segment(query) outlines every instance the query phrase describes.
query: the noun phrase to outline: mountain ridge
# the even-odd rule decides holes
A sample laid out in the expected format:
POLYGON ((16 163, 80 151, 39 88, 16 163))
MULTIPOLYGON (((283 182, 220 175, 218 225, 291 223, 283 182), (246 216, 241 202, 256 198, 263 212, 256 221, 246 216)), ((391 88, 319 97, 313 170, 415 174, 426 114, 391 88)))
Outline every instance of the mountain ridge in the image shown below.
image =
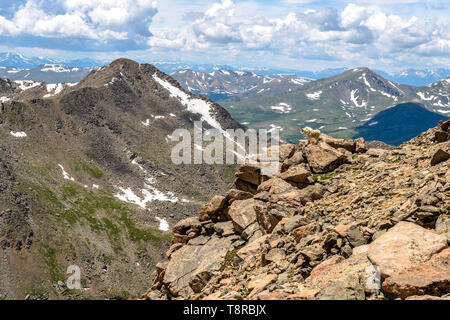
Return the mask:
POLYGON ((171 159, 171 148, 175 145, 169 137, 175 129, 184 128, 192 133, 195 121, 203 121, 205 128, 217 125, 223 129, 241 127, 224 109, 209 100, 185 92, 174 79, 150 65, 142 65, 127 59, 120 59, 107 66, 93 71, 80 84, 57 87, 44 83, 0 79, 0 195, 0 242, 3 249, 0 254, 0 295, 7 298, 22 299, 42 299, 125 298, 136 297, 150 279, 155 266, 168 247, 169 229, 176 222, 193 214, 208 196, 225 189, 232 183, 233 166, 193 165, 174 165, 171 159), (82 271, 84 289, 79 292, 69 291, 64 282, 66 270, 70 265, 78 265, 82 271), (189 103, 203 102, 204 109, 189 110, 189 103), (184 100, 171 92, 174 88, 183 93, 184 100))
POLYGON ((281 127, 284 138, 293 141, 302 137, 297 130, 297 126, 308 126, 342 138, 351 138, 355 133, 354 128, 366 122, 379 112, 400 103, 407 102, 416 102, 425 104, 430 110, 443 114, 450 113, 450 88, 448 79, 441 80, 426 87, 415 87, 397 84, 378 75, 374 72, 367 68, 356 68, 330 78, 309 82, 295 92, 282 94, 277 96, 261 97, 239 101, 230 100, 221 102, 237 120, 255 128, 274 126, 281 127), (277 105, 290 106, 283 112, 277 112, 277 105))
POLYGON ((412 139, 430 128, 434 127, 441 121, 447 121, 449 117, 429 111, 424 105, 415 103, 403 103, 382 111, 376 115, 362 126, 356 128, 357 133, 354 137, 362 137, 367 140, 378 140, 391 145, 397 146, 404 142, 412 139))

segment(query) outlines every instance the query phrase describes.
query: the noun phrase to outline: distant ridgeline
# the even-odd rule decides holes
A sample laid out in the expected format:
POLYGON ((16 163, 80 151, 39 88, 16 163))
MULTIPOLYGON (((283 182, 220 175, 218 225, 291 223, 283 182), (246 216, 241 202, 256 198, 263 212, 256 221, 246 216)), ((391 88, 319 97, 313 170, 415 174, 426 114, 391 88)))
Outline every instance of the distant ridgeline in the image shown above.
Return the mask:
POLYGON ((374 140, 381 141, 391 145, 397 146, 417 136, 428 129, 436 126, 440 120, 448 120, 449 117, 428 110, 424 105, 416 103, 404 103, 380 112, 363 125, 356 128, 357 133, 354 137, 362 137, 369 141, 374 140))

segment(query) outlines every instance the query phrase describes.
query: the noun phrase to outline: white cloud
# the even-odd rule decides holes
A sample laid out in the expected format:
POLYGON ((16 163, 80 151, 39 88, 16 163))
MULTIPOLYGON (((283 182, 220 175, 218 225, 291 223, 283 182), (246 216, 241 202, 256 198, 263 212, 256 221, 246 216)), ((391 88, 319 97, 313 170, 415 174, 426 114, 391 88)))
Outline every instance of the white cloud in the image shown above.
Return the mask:
MULTIPOLYGON (((333 8, 302 9, 302 12, 291 12, 282 17, 271 19, 254 14, 229 0, 220 0, 203 11, 203 14, 198 13, 193 21, 189 21, 176 32, 171 32, 171 38, 163 41, 166 30, 155 31, 157 41, 149 42, 156 46, 170 48, 174 42, 178 45, 184 45, 184 50, 216 52, 226 55, 243 55, 250 50, 252 55, 283 56, 299 59, 360 61, 362 63, 369 63, 375 60, 386 61, 394 61, 406 55, 419 57, 423 55, 434 56, 448 54, 449 39, 446 31, 450 24, 446 20, 427 21, 414 16, 398 16, 376 5, 377 1, 367 1, 371 3, 366 5, 349 3, 340 12, 333 8)), ((283 1, 297 4, 308 1, 283 1)))
POLYGON ((217 17, 221 15, 232 16, 234 16, 235 5, 234 4, 231 0, 222 0, 221 3, 214 3, 209 9, 205 11, 205 16, 210 17, 217 17))
POLYGON ((128 40, 135 41, 142 37, 151 37, 150 26, 153 16, 157 13, 156 2, 151 0, 117 0, 113 1, 107 0, 62 0, 56 1, 52 11, 48 11, 43 8, 43 1, 28 0, 25 4, 19 7, 10 19, 0 16, 0 35, 7 36, 28 35, 47 38, 54 38, 75 37, 86 39, 102 41, 115 40, 128 40))
MULTIPOLYGON (((35 37, 49 39, 87 39, 93 41, 100 51, 111 43, 117 55, 126 50, 151 49, 140 53, 144 56, 157 53, 162 57, 166 52, 179 60, 189 56, 196 60, 201 55, 209 57, 211 62, 221 59, 235 60, 286 61, 298 65, 297 61, 315 60, 323 64, 335 60, 337 65, 350 64, 370 65, 378 61, 395 65, 395 61, 422 61, 424 65, 432 61, 448 61, 450 35, 448 18, 439 11, 438 18, 431 20, 419 10, 401 11, 388 4, 393 1, 377 0, 365 0, 332 7, 320 7, 324 2, 304 0, 284 0, 273 2, 218 0, 185 2, 176 0, 165 0, 159 5, 164 15, 158 14, 157 4, 152 0, 56 0, 52 6, 42 0, 24 0, 25 4, 8 11, 10 15, 0 15, 0 42, 7 36, 11 39, 20 39, 22 35, 35 37), (156 25, 150 28, 155 17, 156 25)), ((58 48, 67 45, 67 41, 59 41, 59 47, 51 46, 46 48, 58 48)), ((392 0, 396 3, 419 2, 412 0, 392 0)), ((21 46, 31 46, 36 44, 20 43, 21 46)), ((89 49, 92 45, 88 43, 83 46, 89 49)))

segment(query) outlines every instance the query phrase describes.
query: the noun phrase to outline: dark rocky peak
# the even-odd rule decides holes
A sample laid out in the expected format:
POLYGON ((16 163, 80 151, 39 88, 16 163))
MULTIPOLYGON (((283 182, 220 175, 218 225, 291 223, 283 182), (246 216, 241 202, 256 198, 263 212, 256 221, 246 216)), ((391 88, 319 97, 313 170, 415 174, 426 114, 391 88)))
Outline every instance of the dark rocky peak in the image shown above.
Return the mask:
POLYGON ((138 62, 125 58, 121 58, 114 61, 110 64, 93 71, 83 80, 79 83, 78 87, 91 87, 98 88, 103 86, 108 87, 113 86, 120 82, 125 82, 130 87, 144 89, 143 87, 155 89, 156 84, 154 76, 169 82, 172 85, 182 90, 182 89, 178 82, 168 75, 160 71, 152 65, 148 64, 139 64, 138 62))

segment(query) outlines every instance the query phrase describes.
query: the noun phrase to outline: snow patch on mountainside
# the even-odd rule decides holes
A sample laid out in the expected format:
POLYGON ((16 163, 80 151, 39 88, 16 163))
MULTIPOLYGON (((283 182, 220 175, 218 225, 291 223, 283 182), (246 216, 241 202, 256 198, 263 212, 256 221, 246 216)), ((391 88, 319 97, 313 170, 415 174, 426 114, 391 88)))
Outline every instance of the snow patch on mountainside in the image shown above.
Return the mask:
POLYGON ((18 132, 10 131, 10 133, 12 136, 20 138, 27 137, 27 134, 24 132, 18 132))
POLYGON ((40 70, 43 72, 50 72, 61 73, 78 72, 80 69, 76 67, 74 68, 68 68, 67 66, 61 65, 49 64, 45 64, 43 68, 40 70))
POLYGON ((358 101, 359 95, 359 89, 354 89, 356 90, 352 90, 350 94, 350 99, 356 108, 357 107, 367 107, 367 102, 363 100, 362 101, 360 105, 358 101))
POLYGON ((25 91, 38 86, 42 83, 29 80, 16 80, 15 83, 19 84, 19 88, 23 91, 25 91))
POLYGON ((67 180, 74 181, 76 180, 68 174, 65 170, 63 166, 60 164, 58 164, 58 165, 62 171, 63 175, 63 178, 67 180))
POLYGON ((417 94, 422 100, 429 101, 433 100, 435 98, 434 96, 426 97, 425 98, 425 94, 422 92, 417 92, 417 94))
POLYGON ((371 86, 366 77, 366 73, 362 73, 364 74, 359 78, 363 80, 365 84, 368 88, 370 91, 375 92, 377 91, 371 86))
POLYGON ((292 106, 286 103, 285 103, 282 102, 275 106, 273 106, 269 107, 273 110, 278 111, 281 113, 290 113, 292 110, 292 106))
POLYGON ((172 97, 178 98, 183 105, 185 105, 190 112, 201 115, 201 119, 206 122, 214 128, 218 129, 223 130, 223 129, 216 119, 213 118, 211 114, 211 104, 208 102, 200 99, 192 98, 186 93, 171 84, 167 81, 161 79, 155 75, 152 77, 162 86, 169 91, 172 97))
MULTIPOLYGON (((136 166, 144 173, 145 177, 144 187, 140 191, 142 197, 135 194, 133 190, 130 188, 117 187, 121 191, 114 196, 124 202, 125 202, 137 205, 143 209, 146 209, 148 203, 155 201, 170 202, 175 203, 181 200, 173 194, 175 193, 169 192, 165 193, 157 189, 154 185, 157 182, 155 177, 151 176, 143 166, 136 162, 134 159, 131 163, 136 166)), ((189 201, 182 198, 183 202, 188 202, 189 201)))
POLYGON ((324 92, 322 91, 318 91, 316 92, 311 93, 307 94, 306 93, 306 97, 310 100, 319 100, 321 95, 324 92))
POLYGON ((156 218, 159 222, 160 223, 159 226, 159 230, 167 232, 168 230, 169 232, 169 225, 166 219, 161 219, 163 218, 156 217, 156 218))
POLYGON ((46 98, 58 95, 64 88, 63 84, 62 83, 58 83, 56 84, 47 84, 46 87, 48 94, 47 94, 42 97, 46 98))
POLYGON ((394 100, 395 101, 399 100, 398 99, 397 97, 389 94, 383 91, 379 91, 379 93, 394 100))

